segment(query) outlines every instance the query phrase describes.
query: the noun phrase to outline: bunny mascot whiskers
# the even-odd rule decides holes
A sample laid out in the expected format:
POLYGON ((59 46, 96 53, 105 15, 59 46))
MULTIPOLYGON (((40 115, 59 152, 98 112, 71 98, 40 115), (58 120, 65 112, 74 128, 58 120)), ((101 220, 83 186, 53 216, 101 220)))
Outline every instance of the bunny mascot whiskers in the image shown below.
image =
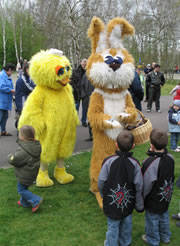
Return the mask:
POLYGON ((93 133, 93 147, 90 171, 90 178, 91 182, 90 189, 95 195, 100 207, 102 207, 102 200, 99 193, 97 184, 99 175, 103 160, 108 156, 114 154, 116 149, 115 142, 118 135, 124 128, 127 123, 129 124, 135 122, 137 115, 134 103, 127 89, 130 85, 134 77, 134 61, 132 57, 123 46, 122 39, 125 35, 130 35, 134 34, 134 27, 128 23, 125 19, 117 17, 108 22, 107 29, 101 19, 94 17, 91 22, 90 26, 88 30, 88 35, 91 40, 92 48, 92 52, 87 64, 87 74, 90 81, 94 85, 95 89, 91 97, 88 113, 88 117, 93 133))

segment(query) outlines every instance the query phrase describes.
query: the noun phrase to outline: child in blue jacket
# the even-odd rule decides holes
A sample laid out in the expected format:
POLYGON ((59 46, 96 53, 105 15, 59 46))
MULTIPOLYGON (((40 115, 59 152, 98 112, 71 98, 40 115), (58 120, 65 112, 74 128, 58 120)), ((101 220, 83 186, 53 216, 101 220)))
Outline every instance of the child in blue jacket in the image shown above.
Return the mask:
POLYGON ((168 125, 169 131, 171 134, 171 150, 176 152, 180 152, 180 148, 177 146, 180 135, 180 100, 176 100, 173 102, 173 106, 169 109, 168 114, 168 125))

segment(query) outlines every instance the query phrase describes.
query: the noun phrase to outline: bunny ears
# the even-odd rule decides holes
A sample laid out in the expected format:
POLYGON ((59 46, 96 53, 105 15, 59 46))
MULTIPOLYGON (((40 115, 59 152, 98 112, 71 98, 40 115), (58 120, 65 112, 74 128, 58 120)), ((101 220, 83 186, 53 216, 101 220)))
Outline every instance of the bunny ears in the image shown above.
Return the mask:
POLYGON ((123 48, 122 41, 125 35, 133 35, 135 31, 133 26, 130 24, 123 18, 116 17, 109 22, 107 26, 107 30, 105 30, 105 26, 103 22, 100 18, 94 16, 89 27, 88 32, 88 36, 91 40, 92 46, 92 53, 97 53, 101 52, 106 49, 111 48, 119 49, 117 48, 123 48))

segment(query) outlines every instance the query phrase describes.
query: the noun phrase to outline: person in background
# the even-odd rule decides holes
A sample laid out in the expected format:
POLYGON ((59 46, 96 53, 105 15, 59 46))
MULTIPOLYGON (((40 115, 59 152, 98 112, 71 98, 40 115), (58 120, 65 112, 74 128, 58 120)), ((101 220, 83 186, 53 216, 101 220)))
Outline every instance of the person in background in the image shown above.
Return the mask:
POLYGON ((28 187, 34 184, 39 170, 40 164, 41 146, 39 142, 35 140, 35 131, 33 127, 26 125, 24 125, 19 131, 19 135, 18 142, 17 142, 19 146, 15 153, 13 154, 9 154, 8 157, 8 162, 15 167, 15 173, 17 180, 17 190, 21 197, 20 198, 17 203, 19 206, 26 207, 32 207, 32 213, 36 212, 39 208, 39 207, 43 200, 40 196, 33 194, 30 190, 29 192, 28 187))
POLYGON ((18 77, 22 74, 23 68, 23 58, 20 58, 19 62, 17 63, 16 70, 17 74, 18 72, 18 77))
POLYGON ((142 235, 142 240, 149 245, 154 246, 158 246, 160 243, 160 241, 166 244, 170 243, 170 239, 171 235, 169 225, 169 216, 168 209, 171 199, 173 191, 174 173, 174 162, 173 158, 167 151, 166 147, 168 143, 168 137, 167 133, 158 129, 153 129, 150 135, 150 149, 147 153, 148 157, 143 162, 142 168, 144 189, 143 194, 144 198, 145 218, 145 233, 147 234, 142 235))
POLYGON ((18 120, 22 111, 24 104, 28 96, 33 90, 35 87, 35 85, 31 79, 29 75, 29 65, 28 63, 24 66, 22 75, 20 76, 16 82, 15 92, 15 96, 16 114, 16 120, 15 125, 17 129, 18 120))
POLYGON ((180 89, 178 89, 176 90, 176 94, 173 99, 174 100, 180 100, 180 89))
POLYGON ((136 68, 134 76, 134 80, 133 80, 131 85, 129 89, 130 92, 134 103, 137 109, 141 111, 142 111, 141 101, 143 100, 144 95, 144 91, 142 87, 140 79, 141 69, 137 67, 136 68))
POLYGON ((24 59, 23 64, 23 70, 24 68, 28 63, 28 60, 26 59, 24 59))
POLYGON ((175 72, 178 73, 179 73, 179 66, 177 64, 175 67, 175 72))
POLYGON ((173 105, 169 110, 168 113, 168 128, 171 135, 171 150, 176 152, 180 152, 180 149, 178 147, 178 142, 180 135, 180 100, 174 100, 173 105))
POLYGON ((144 71, 145 75, 146 75, 153 70, 151 70, 151 66, 152 65, 148 64, 147 65, 144 69, 144 71))
POLYGON ((177 90, 180 90, 180 83, 179 83, 171 90, 170 94, 174 96, 176 96, 177 92, 177 90))
POLYGON ((103 246, 118 246, 119 244, 124 246, 128 246, 131 244, 132 220, 132 214, 134 207, 137 212, 144 212, 144 203, 142 194, 143 186, 143 180, 141 170, 139 163, 132 155, 130 151, 134 146, 134 136, 130 131, 124 130, 118 135, 116 144, 118 149, 115 154, 106 158, 102 164, 102 168, 99 175, 98 182, 98 187, 101 195, 103 199, 103 207, 104 213, 107 217, 108 230, 106 233, 106 239, 103 246))
POLYGON ((6 125, 8 118, 8 111, 12 109, 12 103, 13 95, 15 92, 13 85, 13 82, 11 78, 13 71, 15 71, 15 67, 14 64, 10 63, 8 63, 3 69, 0 73, 0 122, 1 132, 1 136, 12 136, 12 134, 8 133, 6 130, 6 125))
MULTIPOLYGON (((145 77, 147 77, 147 74, 152 71, 151 65, 149 64, 148 63, 144 70, 145 77)), ((147 102, 149 97, 149 86, 146 82, 145 86, 146 90, 145 88, 146 92, 146 97, 144 101, 145 102, 147 102)))
MULTIPOLYGON (((94 88, 90 81, 87 79, 86 72, 83 76, 81 83, 81 91, 82 107, 82 122, 86 122, 87 117, 87 113, 89 104, 90 97, 92 93, 94 90, 94 88)), ((93 139, 92 134, 92 130, 89 122, 88 121, 89 135, 89 139, 86 139, 86 141, 92 141, 93 139)))
POLYGON ((148 73, 146 80, 146 82, 149 86, 149 97, 147 105, 147 112, 151 112, 152 104, 155 98, 155 100, 156 112, 161 113, 160 108, 160 104, 161 86, 163 86, 165 84, 165 80, 164 75, 161 71, 160 73, 160 66, 159 64, 155 64, 154 69, 152 72, 148 73))
MULTIPOLYGON (((75 69, 73 71, 71 78, 71 84, 73 89, 73 93, 76 106, 76 110, 79 111, 80 104, 81 98, 81 83, 84 73, 85 75, 85 70, 87 62, 87 59, 84 58, 80 63, 80 65, 75 69)), ((82 115, 82 119, 81 118, 82 124, 85 127, 87 127, 87 123, 83 121, 84 120, 83 117, 83 113, 82 115)))

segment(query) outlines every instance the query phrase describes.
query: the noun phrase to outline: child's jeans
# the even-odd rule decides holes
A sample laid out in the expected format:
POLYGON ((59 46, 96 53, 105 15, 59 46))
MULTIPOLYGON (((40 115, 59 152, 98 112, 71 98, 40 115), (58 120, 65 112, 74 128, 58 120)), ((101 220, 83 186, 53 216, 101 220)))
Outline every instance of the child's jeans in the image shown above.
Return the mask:
POLYGON ((146 210, 145 213, 145 229, 147 241, 149 245, 154 246, 159 246, 160 242, 161 241, 165 243, 169 242, 171 234, 169 228, 169 215, 168 211, 165 212, 161 214, 155 214, 151 213, 146 210))
POLYGON ((24 185, 20 183, 17 183, 17 190, 18 192, 21 196, 20 201, 23 207, 30 207, 30 206, 34 207, 38 205, 42 199, 42 198, 32 193, 32 192, 28 190, 28 186, 24 185))
POLYGON ((108 217, 107 218, 108 230, 106 233, 106 237, 105 246, 116 246, 120 245, 117 243, 119 242, 121 246, 127 246, 131 244, 131 240, 132 224, 132 214, 130 214, 130 215, 121 220, 114 220, 108 217))
POLYGON ((179 132, 171 132, 171 149, 174 150, 177 148, 178 140, 179 140, 180 134, 179 132))

